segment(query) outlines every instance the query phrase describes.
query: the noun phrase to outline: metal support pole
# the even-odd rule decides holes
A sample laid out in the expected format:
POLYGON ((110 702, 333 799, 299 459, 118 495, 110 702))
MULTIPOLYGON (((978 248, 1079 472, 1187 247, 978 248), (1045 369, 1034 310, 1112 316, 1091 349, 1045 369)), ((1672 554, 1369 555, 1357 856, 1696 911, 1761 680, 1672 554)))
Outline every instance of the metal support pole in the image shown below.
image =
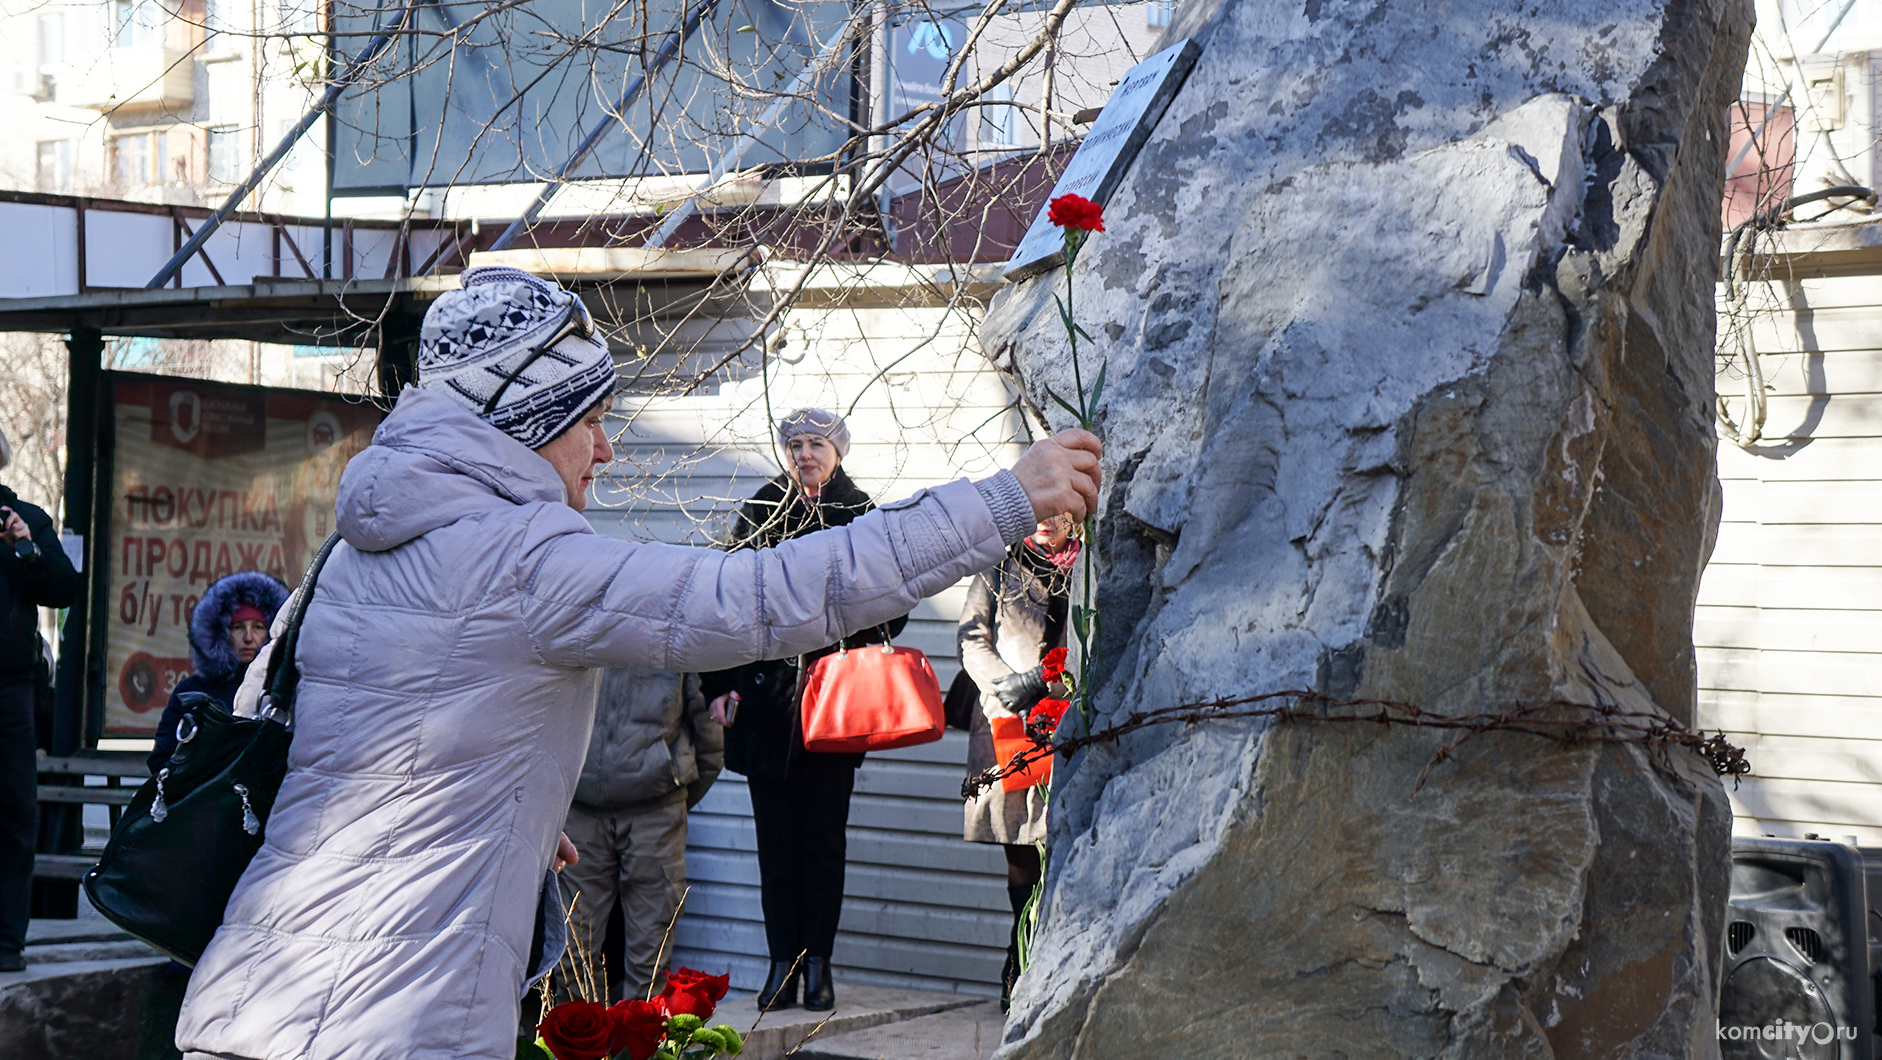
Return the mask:
POLYGON ((395 31, 411 8, 408 3, 401 7, 398 21, 374 37, 365 48, 331 83, 320 99, 281 140, 273 150, 231 194, 220 208, 206 220, 147 284, 147 289, 160 288, 170 281, 189 259, 197 253, 208 239, 289 152, 321 115, 329 113, 337 103, 340 95, 378 56, 395 37, 395 31))
MULTIPOLYGON (((62 501, 64 530, 84 535, 82 590, 67 612, 59 636, 60 648, 50 733, 40 735, 50 755, 70 756, 87 745, 88 716, 97 709, 92 692, 102 684, 103 662, 94 648, 91 616, 97 614, 96 597, 102 594, 104 574, 97 559, 106 553, 93 525, 97 452, 98 403, 104 338, 95 327, 74 328, 68 340, 66 460, 62 501)), ((82 846, 82 808, 79 804, 49 803, 41 806, 35 850, 47 854, 71 854, 82 846)), ((32 916, 66 918, 77 915, 77 882, 40 878, 33 881, 32 916)), ((55 785, 71 781, 50 776, 41 783, 55 785)))
POLYGON ((642 72, 629 82, 612 111, 593 126, 580 144, 542 187, 524 214, 510 224, 489 247, 490 252, 504 250, 537 219, 552 197, 587 159, 604 136, 625 114, 644 89, 649 79, 659 73, 696 29, 700 22, 715 9, 717 0, 701 0, 688 14, 681 26, 670 34, 642 72))
POLYGON ((60 636, 61 646, 55 696, 55 715, 49 750, 54 755, 70 755, 82 747, 91 692, 102 677, 102 661, 88 658, 92 639, 89 634, 94 585, 103 575, 99 568, 107 547, 96 535, 94 504, 97 461, 98 409, 104 344, 101 332, 95 327, 74 328, 67 342, 69 355, 66 420, 66 461, 63 490, 63 528, 83 537, 83 590, 68 611, 60 636))

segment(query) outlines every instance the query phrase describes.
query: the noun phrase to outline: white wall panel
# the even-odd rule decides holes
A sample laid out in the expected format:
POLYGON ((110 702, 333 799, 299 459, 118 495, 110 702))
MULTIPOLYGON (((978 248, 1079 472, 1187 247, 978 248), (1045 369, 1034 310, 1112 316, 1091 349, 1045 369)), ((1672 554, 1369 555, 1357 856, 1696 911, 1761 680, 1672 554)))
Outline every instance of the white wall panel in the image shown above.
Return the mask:
MULTIPOLYGON (((1700 725, 1726 731, 1745 746, 1755 774, 1729 790, 1739 833, 1856 835, 1866 844, 1882 843, 1882 278, 1867 276, 1802 281, 1756 293, 1785 311, 1764 317, 1753 330, 1770 396, 1763 441, 1749 450, 1721 440, 1718 464, 1725 500, 1716 549, 1701 582, 1695 627, 1700 725)), ((1722 374, 1717 383, 1737 415, 1743 409, 1743 378, 1722 374)))

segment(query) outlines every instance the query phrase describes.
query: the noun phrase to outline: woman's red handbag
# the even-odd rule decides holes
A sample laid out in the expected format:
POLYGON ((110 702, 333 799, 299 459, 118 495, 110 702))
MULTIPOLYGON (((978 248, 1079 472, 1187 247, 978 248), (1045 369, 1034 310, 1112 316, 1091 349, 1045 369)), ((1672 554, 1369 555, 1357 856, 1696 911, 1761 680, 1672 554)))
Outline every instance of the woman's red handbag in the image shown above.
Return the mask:
MULTIPOLYGON (((996 767, 1004 768, 1012 761, 1015 755, 1034 751, 1038 747, 1026 732, 1025 721, 1016 715, 989 719, 996 767)), ((1022 791, 1049 782, 1053 756, 1049 754, 1027 764, 1022 770, 1004 775, 1001 779, 1002 790, 1007 793, 1022 791)))
POLYGON ((943 700, 936 675, 926 656, 918 650, 885 644, 857 647, 818 658, 809 671, 801 701, 802 736, 806 750, 821 753, 868 752, 928 743, 941 739, 946 724, 943 700))

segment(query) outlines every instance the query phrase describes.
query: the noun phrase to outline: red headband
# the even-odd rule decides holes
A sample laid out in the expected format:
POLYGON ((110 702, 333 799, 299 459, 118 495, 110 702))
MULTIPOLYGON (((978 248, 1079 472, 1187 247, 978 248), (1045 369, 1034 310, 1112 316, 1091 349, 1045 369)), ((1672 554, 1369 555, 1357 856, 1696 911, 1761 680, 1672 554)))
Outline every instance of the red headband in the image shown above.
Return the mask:
POLYGON ((252 621, 261 623, 265 627, 268 622, 268 616, 261 609, 249 604, 239 604, 233 611, 229 620, 230 626, 252 621))

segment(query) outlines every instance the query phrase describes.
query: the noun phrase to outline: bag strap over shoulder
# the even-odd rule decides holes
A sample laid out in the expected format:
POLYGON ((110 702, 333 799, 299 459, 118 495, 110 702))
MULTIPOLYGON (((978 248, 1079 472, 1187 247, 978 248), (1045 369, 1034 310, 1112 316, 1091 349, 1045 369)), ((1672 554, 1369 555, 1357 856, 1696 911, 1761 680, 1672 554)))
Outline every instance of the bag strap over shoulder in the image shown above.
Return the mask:
POLYGON ((295 598, 295 603, 277 646, 270 659, 262 693, 269 710, 291 717, 293 700, 300 673, 295 657, 299 635, 307 608, 313 596, 318 576, 342 535, 336 531, 325 540, 310 562, 295 598))

